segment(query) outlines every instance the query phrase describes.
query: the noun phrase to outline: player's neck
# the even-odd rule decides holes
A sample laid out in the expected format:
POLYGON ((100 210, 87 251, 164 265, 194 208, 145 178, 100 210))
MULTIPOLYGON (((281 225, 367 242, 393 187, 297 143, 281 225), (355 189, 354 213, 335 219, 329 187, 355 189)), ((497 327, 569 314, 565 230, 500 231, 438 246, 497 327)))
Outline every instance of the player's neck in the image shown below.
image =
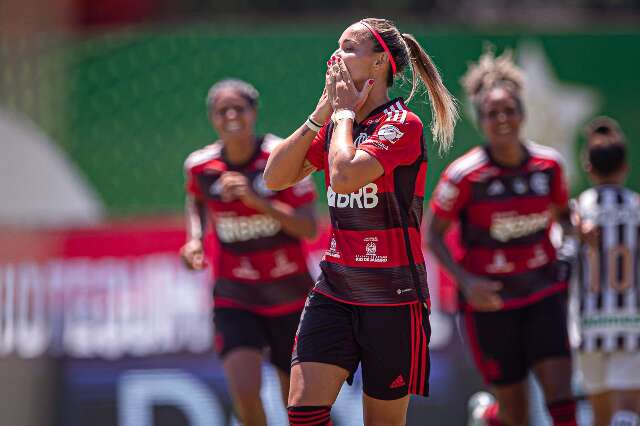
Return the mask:
POLYGON ((519 141, 515 141, 511 143, 497 144, 493 145, 489 143, 489 150, 494 161, 500 165, 507 167, 515 167, 521 165, 526 156, 525 150, 519 141))
POLYGON ((356 120, 359 124, 363 120, 368 117, 371 112, 380 106, 390 101, 386 87, 374 87, 369 94, 366 101, 363 105, 356 113, 356 120))
POLYGON ((592 175, 591 179, 595 186, 607 185, 622 186, 623 186, 625 181, 625 179, 624 178, 616 177, 593 177, 592 175))
POLYGON ((255 143, 255 137, 252 136, 248 138, 241 138, 230 140, 228 139, 223 141, 224 149, 224 154, 225 160, 231 164, 242 164, 248 161, 254 153, 255 143))

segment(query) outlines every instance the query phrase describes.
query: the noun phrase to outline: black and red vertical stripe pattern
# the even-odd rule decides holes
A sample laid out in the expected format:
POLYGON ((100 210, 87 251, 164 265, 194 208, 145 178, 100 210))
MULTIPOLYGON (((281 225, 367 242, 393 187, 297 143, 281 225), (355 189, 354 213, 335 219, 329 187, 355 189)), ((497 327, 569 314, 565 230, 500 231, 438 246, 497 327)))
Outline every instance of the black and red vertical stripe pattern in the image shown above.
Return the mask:
POLYGON ((408 387, 409 393, 419 395, 427 396, 429 392, 430 361, 428 345, 430 338, 430 328, 427 310, 420 303, 409 305, 411 322, 411 362, 410 366, 408 387))

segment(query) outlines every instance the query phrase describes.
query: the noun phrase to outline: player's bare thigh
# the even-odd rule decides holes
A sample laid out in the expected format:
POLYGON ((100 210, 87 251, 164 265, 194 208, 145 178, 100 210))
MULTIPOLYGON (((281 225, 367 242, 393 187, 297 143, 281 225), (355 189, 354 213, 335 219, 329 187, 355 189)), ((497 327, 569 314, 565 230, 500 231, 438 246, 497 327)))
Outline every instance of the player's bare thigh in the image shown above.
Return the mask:
POLYGON ((348 371, 340 367, 330 364, 314 362, 302 362, 293 366, 291 370, 290 388, 288 402, 288 406, 331 406, 335 401, 342 385, 349 375, 348 371))
POLYGON ((410 398, 409 395, 399 399, 393 400, 382 400, 373 398, 365 394, 363 399, 364 417, 364 424, 367 426, 401 426, 406 424, 406 414, 410 398))

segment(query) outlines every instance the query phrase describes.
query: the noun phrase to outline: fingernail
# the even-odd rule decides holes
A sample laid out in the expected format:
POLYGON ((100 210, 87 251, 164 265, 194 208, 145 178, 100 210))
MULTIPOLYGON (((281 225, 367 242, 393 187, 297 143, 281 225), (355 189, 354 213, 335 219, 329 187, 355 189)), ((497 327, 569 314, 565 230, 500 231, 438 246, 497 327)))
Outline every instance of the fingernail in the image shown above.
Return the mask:
POLYGON ((369 85, 373 85, 374 83, 374 79, 369 79, 368 82, 369 85))

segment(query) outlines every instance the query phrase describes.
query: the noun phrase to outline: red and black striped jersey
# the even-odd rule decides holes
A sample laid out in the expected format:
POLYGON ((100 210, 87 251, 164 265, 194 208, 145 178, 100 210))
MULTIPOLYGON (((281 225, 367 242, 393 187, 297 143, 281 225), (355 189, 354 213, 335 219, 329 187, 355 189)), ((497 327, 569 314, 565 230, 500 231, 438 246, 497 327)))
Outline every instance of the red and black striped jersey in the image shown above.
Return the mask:
POLYGON ((281 201, 293 207, 311 203, 315 200, 315 190, 311 179, 306 179, 288 189, 276 192, 268 190, 264 184, 263 173, 272 144, 280 141, 276 136, 268 135, 257 140, 254 154, 242 165, 231 165, 225 159, 224 146, 218 142, 192 153, 185 162, 186 192, 197 200, 205 203, 220 250, 216 259, 211 259, 215 279, 214 292, 214 303, 219 307, 237 307, 265 315, 282 315, 301 309, 313 282, 309 275, 300 240, 284 232, 279 222, 273 218, 244 205, 240 200, 222 201, 220 194, 220 183, 218 179, 227 171, 237 171, 248 177, 255 192, 262 197, 281 201))
POLYGON ((522 306, 567 288, 566 278, 561 276, 556 260, 556 251, 550 240, 550 229, 553 221, 552 207, 566 208, 568 204, 568 192, 560 155, 551 148, 530 142, 523 145, 526 155, 522 163, 515 167, 504 167, 494 161, 487 146, 476 147, 455 161, 444 171, 431 199, 431 207, 436 215, 447 220, 460 221, 460 242, 464 254, 461 261, 466 270, 474 274, 491 278, 504 283, 500 294, 504 301, 504 309, 522 306))
MULTIPOLYGON (((384 175, 350 194, 336 194, 330 186, 329 173, 324 173, 331 223, 329 245, 320 264, 322 273, 313 290, 346 303, 368 305, 399 305, 428 300, 428 289, 420 233, 427 163, 423 126, 419 118, 398 98, 375 109, 361 123, 354 123, 353 132, 355 146, 377 159, 384 169, 384 175)), ((328 121, 314 139, 307 154, 307 159, 318 170, 328 170, 328 153, 334 125, 328 121)))

